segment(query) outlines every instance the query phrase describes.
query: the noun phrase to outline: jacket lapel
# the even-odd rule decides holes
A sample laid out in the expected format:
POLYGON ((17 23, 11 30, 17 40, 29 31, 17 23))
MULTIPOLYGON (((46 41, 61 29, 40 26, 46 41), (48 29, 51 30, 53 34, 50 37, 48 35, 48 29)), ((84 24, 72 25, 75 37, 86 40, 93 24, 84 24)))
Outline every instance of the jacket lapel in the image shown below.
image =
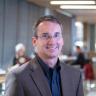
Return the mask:
POLYGON ((69 72, 66 67, 66 65, 62 64, 61 65, 61 72, 60 70, 61 78, 61 82, 62 92, 62 96, 74 96, 76 95, 73 95, 72 88, 72 82, 70 81, 73 81, 69 79, 73 79, 69 77, 71 77, 69 72))
POLYGON ((36 59, 36 57, 32 62, 32 64, 30 64, 30 68, 31 70, 30 75, 32 78, 37 87, 37 88, 40 92, 41 96, 52 96, 51 93, 50 87, 48 83, 47 79, 44 74, 41 68, 36 59))

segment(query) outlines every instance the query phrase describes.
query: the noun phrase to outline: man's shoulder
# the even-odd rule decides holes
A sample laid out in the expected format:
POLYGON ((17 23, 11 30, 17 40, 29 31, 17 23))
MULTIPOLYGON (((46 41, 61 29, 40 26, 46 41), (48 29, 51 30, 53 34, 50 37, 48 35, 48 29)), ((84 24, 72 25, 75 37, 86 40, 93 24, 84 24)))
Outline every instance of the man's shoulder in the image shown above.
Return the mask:
POLYGON ((13 75, 22 75, 28 73, 30 71, 30 69, 34 69, 34 66, 36 66, 36 63, 34 63, 34 59, 31 59, 30 62, 28 64, 23 64, 24 65, 18 66, 18 67, 14 68, 8 72, 8 74, 13 74, 13 75), (33 63, 34 63, 34 64, 33 63))
POLYGON ((73 66, 65 64, 62 64, 62 71, 61 72, 63 73, 61 73, 63 77, 64 79, 64 77, 68 78, 69 81, 72 82, 70 81, 77 82, 77 84, 82 77, 82 73, 80 69, 78 68, 74 68, 73 66))
POLYGON ((13 70, 9 70, 9 73, 15 73, 13 74, 17 73, 15 74, 23 73, 23 71, 27 70, 27 69, 29 65, 30 64, 24 64, 19 66, 16 68, 11 69, 13 70))
POLYGON ((62 64, 63 70, 67 72, 68 74, 73 75, 80 75, 81 73, 81 69, 79 68, 75 68, 75 67, 68 64, 62 64))

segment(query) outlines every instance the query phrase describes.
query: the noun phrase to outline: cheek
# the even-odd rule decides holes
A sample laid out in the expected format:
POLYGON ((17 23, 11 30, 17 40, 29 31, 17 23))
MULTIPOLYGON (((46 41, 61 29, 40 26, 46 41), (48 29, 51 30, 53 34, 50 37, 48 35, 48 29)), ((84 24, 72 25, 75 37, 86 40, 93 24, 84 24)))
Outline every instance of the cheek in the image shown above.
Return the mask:
POLYGON ((38 41, 36 45, 38 48, 38 49, 42 48, 41 49, 46 45, 45 42, 41 41, 38 41))
POLYGON ((62 46, 64 45, 64 42, 62 38, 59 42, 58 40, 59 45, 62 46))

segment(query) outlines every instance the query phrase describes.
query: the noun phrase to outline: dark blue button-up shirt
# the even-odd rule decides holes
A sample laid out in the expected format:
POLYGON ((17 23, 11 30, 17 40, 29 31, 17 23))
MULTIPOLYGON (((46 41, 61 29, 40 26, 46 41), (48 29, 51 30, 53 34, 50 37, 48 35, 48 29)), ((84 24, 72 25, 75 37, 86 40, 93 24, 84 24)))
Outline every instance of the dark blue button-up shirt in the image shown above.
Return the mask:
POLYGON ((61 68, 60 67, 59 60, 58 60, 56 65, 54 69, 48 67, 47 64, 46 64, 39 58, 40 57, 36 55, 36 57, 41 67, 42 68, 45 75, 49 83, 50 88, 51 90, 52 96, 62 96, 61 88, 61 84, 60 71, 61 68))

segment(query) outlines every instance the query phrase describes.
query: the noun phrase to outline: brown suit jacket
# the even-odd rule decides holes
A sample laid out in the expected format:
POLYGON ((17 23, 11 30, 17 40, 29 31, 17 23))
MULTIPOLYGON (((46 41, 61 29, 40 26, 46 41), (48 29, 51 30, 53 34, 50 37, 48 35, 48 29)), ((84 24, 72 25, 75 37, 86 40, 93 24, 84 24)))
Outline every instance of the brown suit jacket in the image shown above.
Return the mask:
MULTIPOLYGON (((35 57, 29 64, 25 64, 21 66, 20 67, 10 71, 7 76, 6 81, 6 85, 5 85, 6 87, 5 96, 52 96, 49 84, 48 85, 48 81, 45 76, 41 68, 36 59, 35 57)), ((75 69, 71 68, 73 67, 68 66, 65 64, 61 63, 61 71, 60 69, 61 79, 62 93, 63 95, 61 96, 84 96, 83 93, 82 82, 81 73, 75 69)))

